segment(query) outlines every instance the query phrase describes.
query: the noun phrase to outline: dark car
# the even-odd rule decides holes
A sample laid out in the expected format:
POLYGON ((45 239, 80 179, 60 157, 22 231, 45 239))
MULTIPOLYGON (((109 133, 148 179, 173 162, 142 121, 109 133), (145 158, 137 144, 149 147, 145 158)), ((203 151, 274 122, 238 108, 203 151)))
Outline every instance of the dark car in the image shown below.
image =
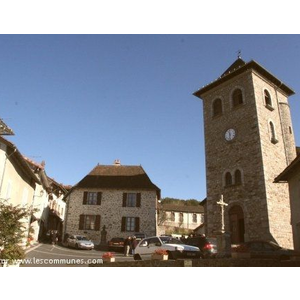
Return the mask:
POLYGON ((115 237, 113 238, 108 242, 108 246, 110 251, 117 251, 121 252, 124 251, 124 243, 125 239, 120 237, 115 237))
POLYGON ((182 240, 185 244, 194 246, 198 247, 201 251, 203 259, 204 258, 212 258, 216 257, 217 253, 217 243, 216 238, 208 238, 204 236, 195 236, 193 237, 189 237, 183 240, 182 240))
POLYGON ((250 257, 252 258, 267 259, 267 258, 271 259, 288 260, 292 258, 293 257, 300 257, 300 252, 290 249, 283 248, 279 246, 279 245, 272 241, 264 241, 258 240, 260 241, 251 241, 243 243, 248 249, 250 253, 250 257))
POLYGON ((137 238, 136 239, 138 242, 147 237, 146 236, 144 233, 136 233, 133 235, 137 238))

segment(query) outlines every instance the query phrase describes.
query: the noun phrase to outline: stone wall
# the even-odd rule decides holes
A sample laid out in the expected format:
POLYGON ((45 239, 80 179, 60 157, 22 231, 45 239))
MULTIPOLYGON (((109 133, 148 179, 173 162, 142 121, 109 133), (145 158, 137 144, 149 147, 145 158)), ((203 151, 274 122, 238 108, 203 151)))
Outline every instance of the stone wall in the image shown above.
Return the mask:
POLYGON ((144 233, 148 236, 156 235, 156 204, 157 200, 156 191, 146 191, 140 190, 124 192, 141 193, 141 207, 122 207, 123 195, 124 190, 120 190, 76 189, 67 197, 67 209, 64 233, 73 234, 81 234, 86 236, 92 240, 96 244, 100 244, 101 230, 105 224, 107 235, 107 241, 114 237, 126 237, 135 233, 133 232, 121 232, 121 225, 122 217, 136 217, 140 218, 140 229, 139 231, 144 233), (79 219, 81 214, 90 215, 100 215, 100 230, 79 230, 79 219), (102 196, 101 205, 83 205, 83 195, 85 191, 94 192, 102 192, 102 196))
POLYGON ((225 229, 230 232, 229 210, 235 206, 240 206, 244 212, 245 240, 266 239, 273 239, 283 246, 292 248, 292 238, 290 220, 289 194, 287 184, 273 184, 274 179, 285 169, 287 162, 293 154, 291 149, 295 148, 289 112, 286 107, 287 97, 279 89, 275 91, 274 86, 253 71, 249 70, 217 86, 202 96, 204 117, 206 162, 207 186, 207 234, 212 237, 221 227, 221 218, 220 207, 215 203, 219 200, 222 193, 225 201, 229 204, 225 214, 225 229), (225 186, 225 175, 228 171, 233 175, 238 168, 242 174, 242 184, 225 186), (231 98, 233 91, 237 88, 241 89, 245 103, 237 107, 232 107, 231 98), (212 112, 213 101, 218 98, 222 99, 223 115, 213 117, 212 112), (269 124, 270 120, 274 123, 278 140, 278 143, 271 143, 269 124), (272 98, 273 110, 268 109, 264 103, 264 89, 268 90, 272 98), (224 139, 225 131, 230 128, 236 129, 236 137, 229 142, 224 139), (278 102, 285 103, 285 109, 279 109, 278 102))
POLYGON ((279 175, 296 156, 296 150, 289 111, 287 97, 273 85, 261 78, 258 74, 254 73, 253 80, 259 124, 259 131, 263 166, 264 172, 263 172, 266 188, 266 208, 268 212, 268 216, 270 232, 272 236, 282 247, 293 248, 291 224, 291 216, 289 196, 288 184, 280 183, 274 183, 275 177, 279 175), (269 92, 272 100, 272 106, 273 110, 268 109, 264 102, 264 92, 265 88, 269 92), (278 142, 275 143, 271 142, 270 122, 274 123, 276 136, 278 142))

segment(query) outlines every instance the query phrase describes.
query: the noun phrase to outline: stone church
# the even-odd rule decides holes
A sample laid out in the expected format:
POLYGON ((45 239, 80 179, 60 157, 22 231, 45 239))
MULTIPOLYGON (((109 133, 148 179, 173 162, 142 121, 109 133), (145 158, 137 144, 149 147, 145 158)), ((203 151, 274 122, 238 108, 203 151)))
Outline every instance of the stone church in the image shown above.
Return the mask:
POLYGON ((219 78, 195 92, 194 95, 203 100, 204 127, 206 162, 207 198, 207 236, 214 236, 220 232, 222 225, 221 207, 217 203, 222 197, 227 204, 224 214, 225 231, 231 234, 231 242, 234 244, 256 239, 272 240, 284 247, 293 248, 289 191, 287 183, 275 183, 274 179, 296 158, 296 151, 288 97, 294 94, 293 90, 263 67, 254 61, 246 62, 239 57, 219 78))

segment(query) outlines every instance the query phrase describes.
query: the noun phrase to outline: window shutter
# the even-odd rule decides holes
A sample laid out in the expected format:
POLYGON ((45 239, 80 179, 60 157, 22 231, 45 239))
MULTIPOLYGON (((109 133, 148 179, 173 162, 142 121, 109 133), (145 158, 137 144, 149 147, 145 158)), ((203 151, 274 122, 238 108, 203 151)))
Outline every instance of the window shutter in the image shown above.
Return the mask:
POLYGON ((98 192, 97 195, 97 205, 101 205, 102 196, 102 192, 98 192))
POLYGON ((136 207, 141 207, 141 193, 137 193, 137 200, 136 207))
POLYGON ((83 205, 86 205, 87 203, 87 198, 88 192, 85 191, 83 197, 83 205))
POLYGON ((137 217, 135 219, 135 232, 139 232, 140 230, 140 219, 141 218, 137 217))
POLYGON ((126 226, 126 217, 122 217, 121 226, 121 232, 125 232, 126 226))
POLYGON ((123 193, 123 202, 122 206, 125 207, 126 207, 127 195, 127 193, 123 193))
POLYGON ((84 215, 80 215, 79 224, 79 230, 83 230, 84 228, 84 220, 85 216, 84 215))
POLYGON ((99 231, 100 229, 100 222, 101 218, 100 215, 96 215, 95 226, 95 231, 99 231))

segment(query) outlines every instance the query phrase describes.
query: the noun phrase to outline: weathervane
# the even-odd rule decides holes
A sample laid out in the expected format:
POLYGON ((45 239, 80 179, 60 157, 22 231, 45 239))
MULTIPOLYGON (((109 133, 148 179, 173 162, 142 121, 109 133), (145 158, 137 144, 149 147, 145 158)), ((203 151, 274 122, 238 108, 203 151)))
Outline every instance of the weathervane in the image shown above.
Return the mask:
POLYGON ((238 50, 237 53, 238 59, 241 59, 241 50, 238 50))

